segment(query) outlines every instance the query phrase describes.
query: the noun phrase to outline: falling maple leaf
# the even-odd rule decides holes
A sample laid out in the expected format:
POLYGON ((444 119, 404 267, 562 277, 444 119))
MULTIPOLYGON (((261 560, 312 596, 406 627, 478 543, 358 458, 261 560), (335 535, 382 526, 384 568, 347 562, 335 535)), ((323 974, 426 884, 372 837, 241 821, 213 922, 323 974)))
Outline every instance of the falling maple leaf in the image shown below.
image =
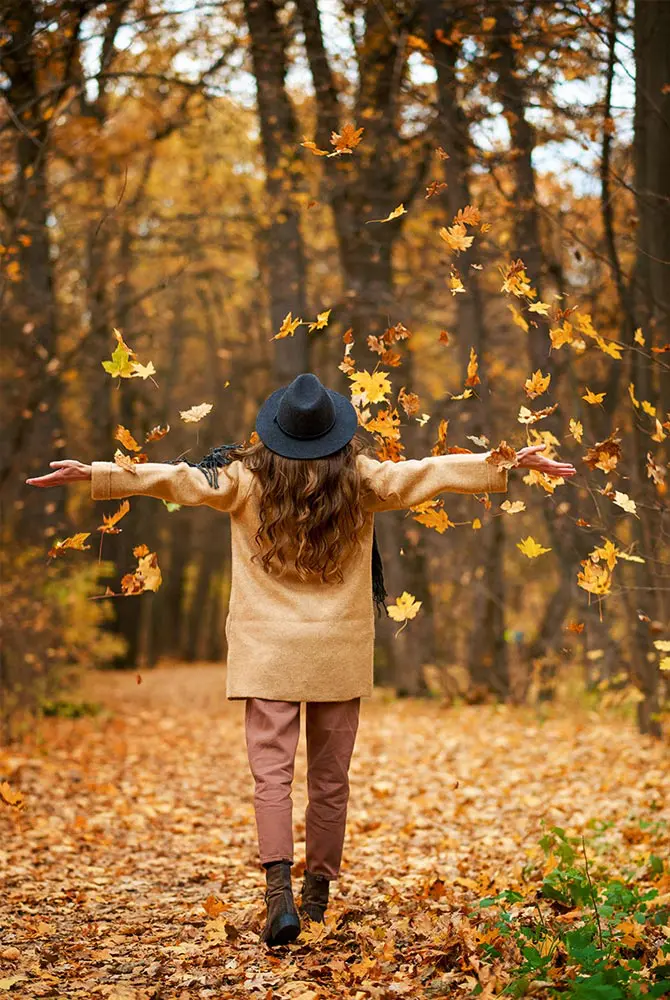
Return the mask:
POLYGON ((331 143, 334 147, 337 154, 350 154, 360 144, 364 130, 363 126, 357 130, 355 124, 351 123, 345 123, 342 127, 340 134, 334 131, 331 134, 331 143))
POLYGON ((545 418, 557 410, 558 404, 554 404, 539 411, 532 411, 528 408, 521 405, 517 419, 519 423, 530 425, 535 423, 545 418))
POLYGON ((570 622, 564 628, 569 631, 579 634, 584 631, 584 623, 570 622))
POLYGON ((312 332, 314 330, 319 330, 325 328, 328 324, 329 319, 332 309, 316 314, 318 315, 316 321, 308 323, 308 332, 312 332))
POLYGON ((48 553, 49 558, 56 558, 66 550, 74 550, 81 551, 90 549, 90 545, 83 544, 90 536, 90 532, 80 532, 61 541, 56 540, 48 553))
POLYGON ((531 377, 527 378, 524 384, 525 391, 529 398, 535 398, 543 393, 548 389, 551 379, 551 374, 544 376, 539 368, 533 373, 531 377))
POLYGON ((454 252, 459 253, 463 252, 472 246, 474 236, 468 236, 466 226, 460 222, 456 222, 450 227, 441 227, 439 230, 439 236, 448 246, 454 252))
POLYGON ((418 411, 420 404, 420 400, 418 395, 414 393, 406 393, 404 385, 399 391, 398 396, 398 400, 407 416, 409 418, 415 415, 418 411))
POLYGON ((434 180, 426 189, 425 199, 429 199, 439 193, 443 190, 447 188, 447 183, 434 180))
POLYGON ((518 297, 533 297, 535 293, 530 284, 529 279, 525 271, 525 266, 521 258, 513 261, 507 268, 500 268, 503 279, 501 290, 506 293, 510 293, 518 297))
POLYGON ((133 461, 133 457, 125 454, 118 449, 114 453, 114 463, 121 468, 137 476, 136 462, 133 461))
POLYGON ((129 451, 140 452, 142 446, 136 441, 131 432, 121 425, 118 425, 115 432, 114 437, 117 440, 129 451))
POLYGON ((387 606, 388 613, 390 618, 397 622, 403 622, 402 628, 396 632, 396 636, 407 625, 408 621, 415 618, 421 606, 422 602, 415 599, 415 597, 405 590, 396 600, 395 604, 387 606))
POLYGON ((634 333, 634 342, 642 346, 644 346, 646 342, 641 328, 639 326, 634 333))
POLYGON ((443 160, 449 159, 449 154, 440 146, 438 146, 436 151, 440 159, 443 160))
POLYGON ((601 404, 605 397, 606 392, 598 393, 594 393, 586 386, 586 392, 581 398, 585 400, 589 404, 594 405, 601 404))
POLYGON ((520 542, 516 543, 517 548, 526 556, 530 559, 533 559, 552 550, 550 548, 544 547, 531 536, 528 536, 520 542))
POLYGON ((432 528, 441 534, 454 525, 449 518, 448 514, 443 508, 443 500, 428 500, 421 504, 416 505, 409 508, 413 515, 413 519, 425 526, 432 528))
POLYGON ((363 397, 366 403, 372 403, 385 401, 387 394, 391 392, 392 388, 390 381, 388 379, 388 373, 383 371, 372 373, 372 374, 365 370, 358 371, 350 375, 351 383, 351 393, 363 397))
POLYGON ((575 441, 581 444, 583 437, 583 426, 581 422, 570 417, 569 424, 569 431, 575 441))
POLYGON ((130 360, 130 356, 124 346, 118 345, 112 354, 111 361, 104 361, 101 363, 105 371, 113 377, 123 377, 127 378, 132 377, 134 371, 133 364, 130 360))
POLYGON ((103 515, 103 524, 96 529, 103 534, 115 534, 120 533, 121 529, 116 527, 117 523, 130 511, 130 503, 126 498, 120 505, 116 512, 111 515, 103 515))
POLYGON ((506 500, 500 505, 502 510, 511 515, 527 510, 524 501, 513 501, 506 500))
POLYGON ((403 204, 401 204, 389 213, 386 218, 367 220, 366 224, 377 223, 386 223, 398 218, 407 212, 403 204))
POLYGON ((501 470, 509 470, 517 466, 518 460, 516 450, 512 447, 503 439, 497 448, 492 449, 490 453, 486 458, 486 462, 501 470))
POLYGON ((165 425, 157 425, 149 431, 145 438, 145 443, 148 443, 160 440, 168 434, 170 430, 170 424, 165 425))
POLYGON ((383 437, 394 438, 399 437, 400 431, 400 419, 397 409, 386 408, 380 411, 370 420, 365 425, 365 429, 372 433, 377 434, 383 437))
POLYGON ((458 210, 453 220, 454 225, 475 226, 480 225, 481 219, 481 213, 475 206, 467 205, 463 208, 458 210))
POLYGON ((477 355, 473 347, 471 347, 467 369, 467 377, 465 383, 466 386, 473 387, 481 382, 478 373, 478 362, 477 355))
POLYGON ((138 362, 133 362, 133 366, 132 377, 139 377, 143 379, 146 379, 156 374, 156 370, 152 362, 150 360, 147 365, 143 365, 138 362))
POLYGON ((578 585, 583 589, 592 594, 599 596, 603 596, 609 593, 611 589, 612 574, 609 568, 605 565, 586 559, 581 564, 583 569, 578 572, 577 579, 578 585))
POLYGON ((419 416, 415 418, 417 422, 419 422, 420 426, 424 426, 430 418, 430 414, 424 413, 419 416))
POLYGON ((432 456, 442 455, 446 453, 446 446, 449 420, 445 419, 441 419, 438 425, 437 440, 430 451, 432 456))
POLYGON ((589 448, 583 460, 590 468, 594 470, 598 468, 607 473, 613 471, 616 467, 622 455, 621 446, 621 439, 616 436, 618 430, 614 430, 610 436, 603 441, 596 443, 593 447, 589 448))
POLYGON ((289 336, 293 336, 298 326, 305 322, 300 318, 293 319, 290 311, 282 322, 279 332, 271 339, 274 340, 282 339, 289 336))
POLYGON ((448 280, 448 286, 452 296, 454 296, 459 293, 465 293, 466 290, 457 271, 452 270, 448 280))
POLYGON ((537 301, 539 302, 531 303, 528 307, 528 311, 534 313, 542 315, 547 316, 550 308, 551 308, 549 304, 541 301, 537 301))
POLYGON ((449 335, 448 331, 444 329, 440 331, 439 338, 439 342, 446 344, 448 344, 450 335, 449 335))
POLYGON ((188 409, 180 412, 180 416, 183 421, 187 423, 193 423, 201 421, 204 417, 210 413, 213 408, 213 404, 205 403, 195 405, 188 409))
POLYGON ((134 572, 126 574, 121 581, 121 591, 124 596, 134 596, 147 591, 155 592, 161 587, 162 577, 158 562, 156 553, 150 551, 146 545, 141 545, 133 548, 133 554, 138 560, 138 565, 134 572))
POLYGON ((628 513, 631 513, 637 516, 637 509, 635 501, 630 498, 627 494, 617 491, 615 491, 613 502, 628 513))

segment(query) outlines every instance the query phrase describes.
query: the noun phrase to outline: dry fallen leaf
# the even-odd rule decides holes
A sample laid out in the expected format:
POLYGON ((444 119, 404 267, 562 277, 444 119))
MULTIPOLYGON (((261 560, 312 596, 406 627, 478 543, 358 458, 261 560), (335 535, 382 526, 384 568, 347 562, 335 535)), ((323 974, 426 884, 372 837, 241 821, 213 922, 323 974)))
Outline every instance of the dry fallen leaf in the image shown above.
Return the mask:
POLYGON ((192 423, 201 421, 206 416, 210 413, 213 408, 213 404, 203 403, 180 412, 180 416, 183 421, 187 423, 192 423))

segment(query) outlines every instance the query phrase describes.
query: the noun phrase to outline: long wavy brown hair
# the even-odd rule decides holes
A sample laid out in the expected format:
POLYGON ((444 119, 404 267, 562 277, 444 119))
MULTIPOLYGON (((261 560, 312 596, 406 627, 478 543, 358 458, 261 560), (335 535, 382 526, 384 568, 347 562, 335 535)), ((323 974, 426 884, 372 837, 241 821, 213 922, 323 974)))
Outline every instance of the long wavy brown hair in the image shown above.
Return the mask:
POLYGON ((290 565, 302 581, 317 575, 324 583, 343 580, 341 565, 354 546, 360 545, 360 531, 366 518, 360 501, 361 483, 356 458, 359 453, 368 450, 368 444, 355 434, 351 441, 338 452, 320 459, 298 459, 286 458, 273 452, 261 441, 240 447, 231 454, 231 458, 238 458, 259 478, 259 525, 255 539, 261 551, 252 558, 261 561, 264 571, 282 576, 290 565))

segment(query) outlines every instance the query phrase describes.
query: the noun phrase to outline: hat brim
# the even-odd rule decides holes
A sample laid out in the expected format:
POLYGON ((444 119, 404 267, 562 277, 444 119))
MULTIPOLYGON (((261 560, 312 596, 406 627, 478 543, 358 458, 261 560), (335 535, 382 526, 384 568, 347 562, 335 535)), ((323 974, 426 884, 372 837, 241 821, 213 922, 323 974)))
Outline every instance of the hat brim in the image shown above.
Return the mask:
POLYGON ((282 387, 274 392, 267 398, 258 411, 255 426, 256 431, 266 447, 283 457, 305 459, 325 457, 341 449, 352 439, 358 428, 358 419, 357 412, 350 400, 334 390, 326 389, 335 407, 336 417, 333 427, 323 435, 308 439, 295 438, 285 433, 275 419, 281 399, 287 387, 282 387))

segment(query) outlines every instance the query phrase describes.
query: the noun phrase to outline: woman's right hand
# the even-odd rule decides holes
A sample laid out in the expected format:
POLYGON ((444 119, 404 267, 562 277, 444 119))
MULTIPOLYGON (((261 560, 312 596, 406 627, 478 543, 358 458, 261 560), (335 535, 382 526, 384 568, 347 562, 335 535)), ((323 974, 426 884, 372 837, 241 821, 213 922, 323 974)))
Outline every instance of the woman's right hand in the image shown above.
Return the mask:
POLYGON ((75 460, 50 461, 50 467, 57 471, 38 477, 28 478, 25 483, 42 488, 48 487, 61 486, 74 482, 91 480, 92 467, 75 460))

